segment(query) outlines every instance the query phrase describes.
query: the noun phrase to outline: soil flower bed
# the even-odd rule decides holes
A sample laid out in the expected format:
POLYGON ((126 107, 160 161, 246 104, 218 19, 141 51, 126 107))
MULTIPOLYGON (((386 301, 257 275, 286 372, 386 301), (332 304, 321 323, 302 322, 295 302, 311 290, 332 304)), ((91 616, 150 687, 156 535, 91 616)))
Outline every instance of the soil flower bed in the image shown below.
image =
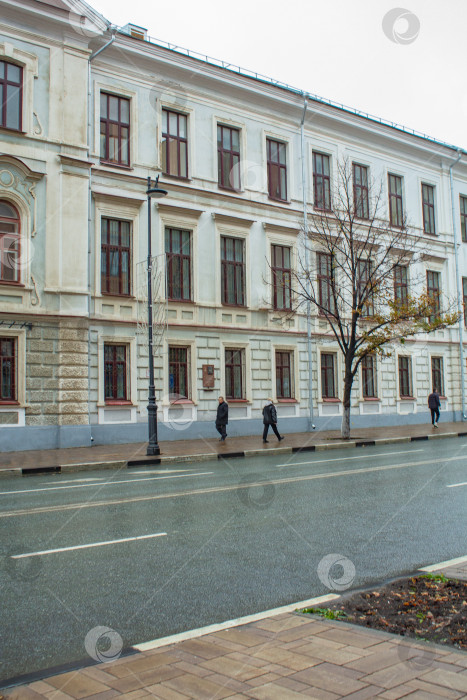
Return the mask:
POLYGON ((448 579, 443 575, 427 574, 400 580, 382 587, 377 590, 360 592, 341 599, 328 608, 308 608, 301 612, 319 614, 330 619, 336 619, 417 639, 452 645, 458 648, 467 650, 467 582, 448 579))

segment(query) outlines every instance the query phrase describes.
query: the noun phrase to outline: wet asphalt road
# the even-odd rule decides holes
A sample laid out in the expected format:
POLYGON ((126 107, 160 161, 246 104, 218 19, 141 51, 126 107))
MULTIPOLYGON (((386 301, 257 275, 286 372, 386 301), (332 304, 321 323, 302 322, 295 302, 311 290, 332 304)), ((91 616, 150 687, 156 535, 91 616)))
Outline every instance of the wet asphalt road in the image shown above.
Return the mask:
POLYGON ((164 470, 145 469, 88 472, 0 479, 1 579, 1 680, 87 657, 85 639, 97 626, 111 628, 126 646, 296 602, 344 588, 355 588, 411 571, 423 566, 466 554, 467 440, 463 438, 356 449, 176 465, 164 470), (345 557, 332 567, 332 554, 345 557))

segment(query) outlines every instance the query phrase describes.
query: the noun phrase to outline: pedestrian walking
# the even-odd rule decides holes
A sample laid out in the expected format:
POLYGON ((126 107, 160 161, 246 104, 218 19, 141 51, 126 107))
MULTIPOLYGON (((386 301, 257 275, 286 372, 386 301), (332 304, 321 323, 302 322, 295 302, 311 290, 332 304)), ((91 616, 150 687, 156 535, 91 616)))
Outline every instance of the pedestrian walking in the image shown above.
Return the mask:
POLYGON ((433 428, 438 428, 438 423, 440 415, 440 401, 439 394, 436 387, 433 392, 429 395, 428 400, 428 406, 431 412, 431 416, 433 428))
POLYGON ((264 406, 262 411, 264 428, 263 433, 263 443, 268 443, 267 437, 270 426, 280 442, 285 437, 280 435, 277 428, 277 412, 272 398, 268 398, 268 403, 264 406))
POLYGON ((224 400, 224 399, 221 395, 218 400, 219 403, 217 408, 217 412, 215 424, 217 430, 221 436, 220 441, 224 441, 227 436, 226 430, 226 426, 228 423, 228 404, 224 400))

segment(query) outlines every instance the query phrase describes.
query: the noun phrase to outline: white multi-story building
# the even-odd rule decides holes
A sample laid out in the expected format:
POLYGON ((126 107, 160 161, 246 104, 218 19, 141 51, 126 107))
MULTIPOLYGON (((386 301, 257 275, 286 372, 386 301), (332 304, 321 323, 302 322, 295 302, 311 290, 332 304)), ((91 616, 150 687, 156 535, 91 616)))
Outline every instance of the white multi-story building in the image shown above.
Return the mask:
MULTIPOLYGON (((118 30, 80 0, 1 0, 3 24, 0 28, 0 87, 2 91, 0 182, 0 450, 23 449, 146 440, 147 431, 148 353, 146 334, 147 178, 160 175, 159 185, 169 192, 164 199, 151 201, 157 351, 155 364, 160 440, 213 436, 217 396, 224 395, 230 406, 229 435, 251 434, 260 431, 262 405, 269 395, 277 399, 283 433, 308 429, 311 418, 317 427, 338 427, 342 411, 342 361, 326 322, 312 311, 310 338, 304 314, 288 315, 289 295, 273 279, 287 279, 301 255, 304 209, 316 211, 338 161, 347 158, 360 182, 382 181, 394 212, 404 212, 423 237, 425 253, 416 273, 434 290, 461 303, 467 294, 467 154, 440 142, 332 104, 266 78, 151 41, 143 29, 130 25, 118 30)), ((441 389, 446 419, 463 418, 463 323, 395 347, 393 356, 364 368, 353 385, 353 425, 394 425, 427 420, 426 400, 435 382, 441 389)))

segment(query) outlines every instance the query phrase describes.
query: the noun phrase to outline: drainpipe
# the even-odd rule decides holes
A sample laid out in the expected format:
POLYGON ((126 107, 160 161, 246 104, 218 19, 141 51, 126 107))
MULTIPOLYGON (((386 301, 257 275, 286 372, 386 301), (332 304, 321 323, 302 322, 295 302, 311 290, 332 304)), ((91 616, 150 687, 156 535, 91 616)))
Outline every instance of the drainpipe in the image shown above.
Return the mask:
POLYGON ((459 329, 459 345, 460 367, 461 390, 462 404, 462 419, 466 420, 465 379, 464 356, 464 348, 463 344, 464 340, 464 318, 462 298, 462 282, 460 274, 459 255, 459 249, 461 246, 458 229, 455 208, 453 177, 453 168, 459 161, 462 155, 462 151, 458 150, 457 158, 449 167, 452 220, 452 224, 454 239, 455 262, 456 272, 457 306, 457 310, 459 314, 459 319, 458 323, 459 329))
MULTIPOLYGON (((88 327, 88 422, 90 430, 90 442, 93 443, 90 403, 91 389, 91 330, 90 323, 91 315, 92 287, 91 283, 92 275, 91 257, 92 245, 92 218, 91 214, 92 208, 92 170, 90 167, 89 174, 88 197, 88 309, 87 307, 89 324, 88 327)), ((90 55, 88 61, 88 112, 87 135, 87 151, 88 161, 92 160, 91 159, 92 127, 93 122, 92 117, 93 112, 92 107, 92 99, 91 62, 115 41, 117 28, 110 25, 109 27, 112 33, 110 40, 99 49, 90 55)))
POLYGON ((309 276, 309 253, 307 235, 308 231, 307 214, 307 188, 305 147, 304 130, 304 124, 308 103, 308 96, 306 95, 304 99, 304 104, 302 117, 300 125, 301 153, 302 175, 303 209, 303 217, 305 256, 305 264, 307 277, 306 282, 306 291, 307 295, 306 312, 307 346, 308 368, 309 418, 309 431, 315 428, 313 421, 313 390, 312 367, 312 347, 311 324, 311 310, 310 293, 311 295, 309 276))

